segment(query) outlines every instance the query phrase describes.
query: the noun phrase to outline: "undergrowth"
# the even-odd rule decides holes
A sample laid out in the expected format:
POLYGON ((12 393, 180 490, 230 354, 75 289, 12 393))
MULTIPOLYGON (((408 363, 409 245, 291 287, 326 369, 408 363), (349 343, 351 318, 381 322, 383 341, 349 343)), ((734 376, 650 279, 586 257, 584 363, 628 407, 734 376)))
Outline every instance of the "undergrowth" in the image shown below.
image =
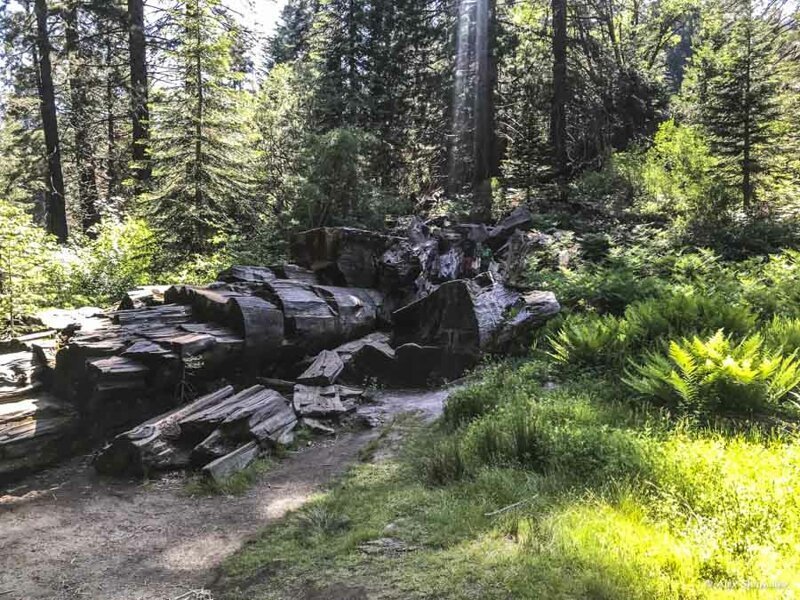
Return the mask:
POLYGON ((451 393, 439 423, 418 430, 399 456, 356 466, 339 484, 272 528, 226 563, 223 599, 294 598, 309 581, 315 586, 343 583, 364 588, 381 598, 560 599, 793 598, 800 594, 800 438, 796 421, 800 339, 800 285, 796 251, 731 264, 706 250, 665 251, 659 239, 647 243, 589 253, 571 267, 531 274, 531 282, 556 291, 564 312, 540 332, 527 359, 488 364, 470 384, 451 393), (388 536, 408 552, 367 554, 361 544, 388 536), (269 580, 257 579, 268 568, 269 580))

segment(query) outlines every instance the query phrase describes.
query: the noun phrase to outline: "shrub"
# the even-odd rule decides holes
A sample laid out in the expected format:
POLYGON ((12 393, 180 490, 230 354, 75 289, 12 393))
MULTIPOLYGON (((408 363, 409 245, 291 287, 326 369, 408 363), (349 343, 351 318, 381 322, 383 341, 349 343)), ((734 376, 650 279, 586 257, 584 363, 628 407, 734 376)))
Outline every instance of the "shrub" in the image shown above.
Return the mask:
POLYGON ((687 289, 686 293, 677 293, 661 298, 651 299, 633 304, 625 312, 625 319, 633 331, 640 347, 648 347, 661 340, 681 336, 711 333, 719 329, 724 329, 730 333, 743 336, 749 333, 756 325, 756 317, 748 307, 734 302, 723 296, 698 295, 687 289))
POLYGON ((73 304, 107 304, 115 302, 127 291, 137 286, 152 283, 154 278, 155 263, 159 248, 154 234, 144 221, 136 219, 128 219, 120 221, 108 219, 98 227, 96 239, 84 240, 82 244, 72 248, 71 257, 66 266, 71 289, 69 302, 73 304))
POLYGON ((596 367, 620 362, 631 343, 631 333, 628 321, 609 315, 600 317, 592 315, 589 316, 575 316, 567 320, 559 331, 548 339, 551 349, 551 356, 560 363, 581 367, 596 367))
POLYGON ((0 270, 0 333, 7 331, 14 332, 20 326, 20 319, 49 302, 48 275, 53 266, 57 248, 53 239, 46 235, 42 229, 34 224, 29 216, 18 206, 8 201, 0 200, 0 270))
POLYGON ((800 383, 800 364, 794 352, 787 356, 766 351, 762 335, 753 335, 736 344, 721 330, 708 339, 694 338, 671 342, 667 354, 650 353, 643 364, 634 366, 623 381, 642 396, 655 400, 682 412, 708 414, 713 412, 750 413, 778 407, 800 383))
POLYGON ((767 346, 775 350, 785 353, 795 352, 800 350, 800 318, 775 317, 766 328, 764 334, 767 346))

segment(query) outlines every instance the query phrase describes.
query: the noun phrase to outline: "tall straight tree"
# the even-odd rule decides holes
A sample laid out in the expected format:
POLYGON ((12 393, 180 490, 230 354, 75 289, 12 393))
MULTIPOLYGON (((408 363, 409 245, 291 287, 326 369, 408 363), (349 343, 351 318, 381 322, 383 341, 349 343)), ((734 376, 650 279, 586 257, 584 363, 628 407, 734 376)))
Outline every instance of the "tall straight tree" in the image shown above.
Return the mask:
POLYGON ((761 11, 752 0, 735 0, 721 15, 722 26, 698 55, 697 63, 705 71, 699 75, 704 94, 701 100, 700 117, 710 135, 714 150, 727 159, 730 179, 740 191, 743 208, 750 211, 757 197, 757 179, 768 172, 768 145, 775 142, 772 129, 779 115, 778 96, 780 83, 778 76, 787 44, 783 35, 780 8, 781 2, 770 3, 766 12, 761 11))
POLYGON ((250 175, 255 165, 246 129, 250 107, 248 94, 238 89, 242 74, 231 69, 232 47, 237 35, 236 25, 219 0, 187 0, 172 7, 168 32, 181 42, 168 51, 165 62, 171 69, 163 75, 169 78, 169 87, 159 91, 159 101, 153 103, 153 122, 159 133, 154 141, 152 190, 147 196, 151 219, 162 234, 171 251, 187 255, 215 251, 223 236, 245 231, 255 223, 253 209, 254 183, 250 175))
POLYGON ((38 82, 41 114, 47 157, 47 174, 46 189, 47 229, 64 244, 68 238, 68 229, 66 213, 65 190, 61 159, 61 152, 51 60, 51 47, 48 26, 48 8, 46 0, 35 0, 34 9, 37 26, 37 34, 36 41, 38 65, 38 82))
POLYGON ((568 100, 567 57, 567 0, 551 0, 552 16, 552 52, 553 56, 552 75, 552 96, 550 122, 550 139, 553 150, 553 163, 558 181, 563 184, 567 175, 568 163, 567 138, 567 124, 566 115, 568 100))
POLYGON ((144 188, 151 175, 149 143, 150 145, 148 80, 144 12, 144 0, 128 0, 129 53, 130 57, 130 91, 131 101, 133 174, 140 190, 144 188))
POLYGON ((82 73, 86 68, 84 53, 81 46, 79 23, 78 2, 73 0, 61 11, 65 27, 65 47, 68 63, 69 107, 69 122, 74 138, 73 159, 77 170, 81 225, 84 232, 90 233, 92 227, 98 223, 100 219, 98 208, 98 193, 96 177, 96 168, 90 129, 90 117, 88 109, 88 83, 82 73))

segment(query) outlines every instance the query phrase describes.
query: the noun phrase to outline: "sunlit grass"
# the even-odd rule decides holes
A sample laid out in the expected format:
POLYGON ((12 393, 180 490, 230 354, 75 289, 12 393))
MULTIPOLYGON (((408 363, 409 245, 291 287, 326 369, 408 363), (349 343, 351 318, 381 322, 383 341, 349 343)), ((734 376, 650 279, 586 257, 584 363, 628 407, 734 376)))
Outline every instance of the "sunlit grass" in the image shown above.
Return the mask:
MULTIPOLYGON (((307 581, 357 583, 388 598, 563 599, 794 598, 800 594, 800 441, 796 434, 769 434, 757 431, 733 434, 667 419, 660 411, 635 408, 615 399, 614 384, 579 380, 550 392, 524 384, 524 391, 503 388, 505 401, 481 414, 470 400, 471 421, 458 427, 421 428, 400 458, 356 467, 336 487, 273 528, 225 565, 231 582, 222 598, 290 598, 307 581), (513 420, 535 419, 545 424, 539 442, 547 459, 526 463, 514 450, 521 441, 506 437, 513 420), (464 464, 461 472, 447 481, 430 481, 422 461, 444 442, 454 443, 464 464), (400 540, 413 550, 395 555, 367 555, 358 548, 363 542, 384 537, 400 540), (500 454, 481 451, 473 438, 495 432, 504 439, 494 440, 500 454), (255 584, 247 577, 265 565, 278 565, 267 583, 255 584)), ((498 387, 484 385, 480 393, 498 394, 498 387)), ((499 377, 496 384, 507 386, 510 378, 499 377)))

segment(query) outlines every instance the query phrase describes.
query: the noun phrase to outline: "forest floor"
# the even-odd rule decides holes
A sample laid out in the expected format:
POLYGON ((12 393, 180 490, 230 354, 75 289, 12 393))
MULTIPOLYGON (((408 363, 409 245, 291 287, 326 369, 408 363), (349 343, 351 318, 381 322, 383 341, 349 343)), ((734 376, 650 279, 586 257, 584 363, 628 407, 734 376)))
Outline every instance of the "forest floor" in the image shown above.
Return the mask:
POLYGON ((373 457, 372 453, 401 435, 390 426, 401 416, 418 413, 426 422, 440 415, 447 390, 424 392, 381 392, 363 411, 380 417, 384 427, 343 433, 329 440, 319 440, 288 454, 240 495, 191 495, 191 479, 181 474, 146 482, 116 481, 98 477, 85 457, 75 459, 64 465, 26 480, 0 496, 0 553, 4 567, 0 573, 0 599, 5 600, 70 600, 89 599, 120 600, 165 600, 213 585, 218 576, 218 566, 264 527, 307 502, 353 464, 373 457))

